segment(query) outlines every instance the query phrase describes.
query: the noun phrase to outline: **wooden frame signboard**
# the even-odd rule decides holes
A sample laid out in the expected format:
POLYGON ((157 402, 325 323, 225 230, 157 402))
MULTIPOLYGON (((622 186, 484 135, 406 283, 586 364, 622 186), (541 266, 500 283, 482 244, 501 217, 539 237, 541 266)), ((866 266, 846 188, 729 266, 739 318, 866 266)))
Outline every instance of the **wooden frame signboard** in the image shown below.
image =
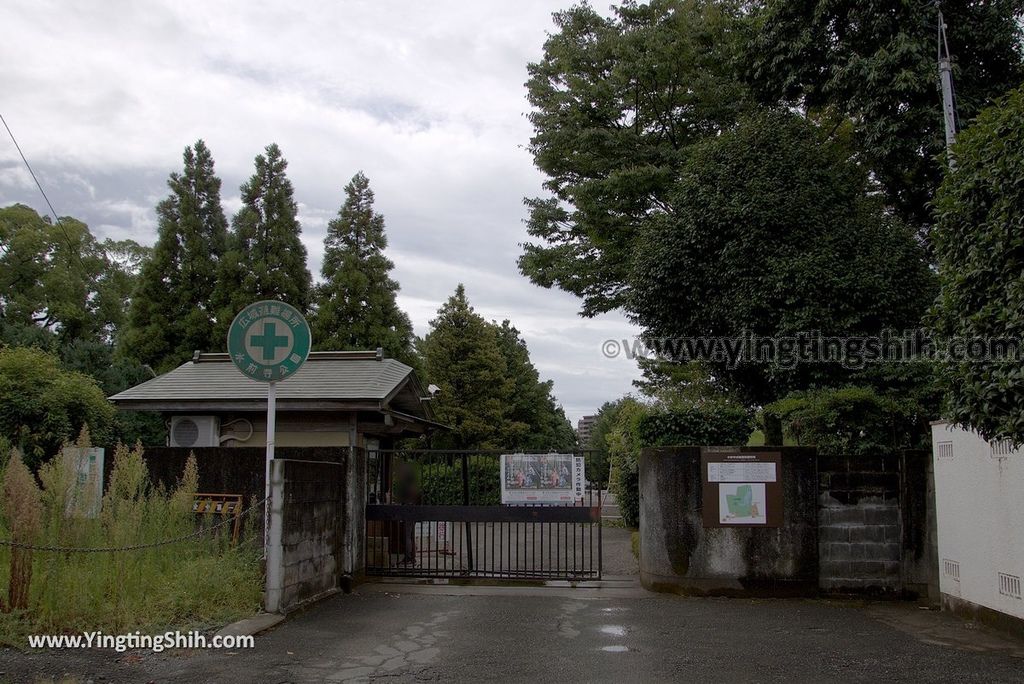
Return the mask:
POLYGON ((734 449, 704 447, 701 451, 701 473, 704 527, 780 527, 783 523, 783 494, 781 480, 781 453, 768 451, 762 452, 745 452, 734 449))

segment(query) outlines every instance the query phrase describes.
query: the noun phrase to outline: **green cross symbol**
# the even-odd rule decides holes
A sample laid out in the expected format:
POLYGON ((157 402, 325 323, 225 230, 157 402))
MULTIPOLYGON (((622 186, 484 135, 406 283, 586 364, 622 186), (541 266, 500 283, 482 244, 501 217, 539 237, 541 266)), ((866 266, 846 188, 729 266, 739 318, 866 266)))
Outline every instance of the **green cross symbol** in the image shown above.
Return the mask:
POLYGON ((273 361, 277 347, 287 346, 289 339, 285 336, 276 336, 276 325, 272 322, 264 323, 263 336, 253 335, 250 339, 250 344, 256 347, 262 347, 262 352, 263 360, 273 361))

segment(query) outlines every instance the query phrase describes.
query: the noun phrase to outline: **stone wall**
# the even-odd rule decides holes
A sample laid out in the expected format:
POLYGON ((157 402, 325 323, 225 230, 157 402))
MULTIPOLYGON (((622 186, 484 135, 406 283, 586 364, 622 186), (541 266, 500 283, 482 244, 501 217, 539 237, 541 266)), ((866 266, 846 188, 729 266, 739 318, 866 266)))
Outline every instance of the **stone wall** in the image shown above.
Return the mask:
POLYGON ((343 466, 338 464, 285 460, 276 460, 272 473, 273 496, 276 500, 279 491, 283 494, 281 510, 281 591, 279 611, 285 612, 305 602, 335 591, 340 587, 343 560, 342 555, 343 539, 341 522, 344 510, 343 466), (280 485, 275 481, 279 476, 283 480, 280 485))
POLYGON ((881 596, 937 599, 937 563, 934 500, 929 453, 914 451, 888 456, 815 456, 814 449, 791 447, 744 448, 743 451, 781 451, 784 489, 784 525, 780 528, 704 528, 702 520, 700 449, 695 446, 645 450, 641 456, 640 481, 641 503, 641 579, 648 588, 698 594, 744 595, 833 594, 859 593, 881 596))
POLYGON ((267 559, 267 586, 265 605, 269 612, 288 612, 304 604, 348 587, 362 573, 365 530, 365 456, 363 450, 353 449, 341 463, 275 459, 272 465, 271 481, 273 502, 267 559))
POLYGON ((783 484, 784 522, 781 527, 704 528, 702 517, 701 457, 699 446, 643 449, 640 461, 640 572, 642 584, 649 589, 700 595, 813 595, 818 591, 817 478, 814 449, 797 447, 745 448, 741 451, 781 451, 783 456, 780 479, 783 484))
POLYGON ((835 593, 866 593, 914 598, 937 597, 935 586, 937 562, 935 547, 933 494, 929 455, 922 451, 908 451, 901 454, 869 456, 821 456, 818 461, 820 490, 819 511, 820 585, 822 590, 835 593))
POLYGON ((818 463, 820 492, 818 516, 820 565, 819 586, 826 591, 844 593, 848 592, 899 593, 902 586, 901 568, 900 461, 899 456, 821 456, 818 463))

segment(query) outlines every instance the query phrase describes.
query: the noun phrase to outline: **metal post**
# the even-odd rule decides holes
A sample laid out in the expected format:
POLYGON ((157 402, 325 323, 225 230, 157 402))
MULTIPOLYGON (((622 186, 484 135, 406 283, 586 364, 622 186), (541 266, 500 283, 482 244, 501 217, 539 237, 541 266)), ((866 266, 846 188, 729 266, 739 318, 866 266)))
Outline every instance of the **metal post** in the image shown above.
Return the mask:
MULTIPOLYGON (((469 457, 468 453, 462 453, 462 460, 463 501, 463 505, 468 506, 470 502, 469 471, 469 457)), ((471 523, 467 520, 464 525, 466 535, 468 569, 471 574, 475 571, 475 567, 473 551, 473 544, 471 530, 471 523)))
POLYGON ((951 169, 955 169, 955 161, 951 151, 956 139, 957 129, 955 102, 949 49, 946 37, 946 25, 940 8, 938 12, 938 64, 942 94, 942 104, 948 161, 951 169))
POLYGON ((271 464, 274 458, 276 423, 276 382, 271 381, 268 385, 267 404, 267 414, 265 480, 265 493, 264 550, 264 557, 267 558, 267 549, 270 543, 271 495, 271 464))

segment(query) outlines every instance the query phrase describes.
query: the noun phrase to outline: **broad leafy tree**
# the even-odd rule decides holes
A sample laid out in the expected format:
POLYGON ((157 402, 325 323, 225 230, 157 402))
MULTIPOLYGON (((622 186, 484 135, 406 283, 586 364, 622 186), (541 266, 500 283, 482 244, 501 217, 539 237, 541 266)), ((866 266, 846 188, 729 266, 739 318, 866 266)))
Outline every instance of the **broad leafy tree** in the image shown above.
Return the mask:
MULTIPOLYGON (((767 0, 758 4, 753 16, 756 26, 748 54, 750 84, 768 104, 787 102, 836 123, 850 121, 862 159, 880 183, 889 204, 912 226, 919 228, 933 223, 929 203, 942 176, 936 158, 943 151, 944 137, 936 61, 938 16, 935 2, 897 1, 882 4, 850 0, 767 0)), ((940 4, 947 24, 948 43, 952 53, 957 107, 962 121, 967 121, 994 99, 1024 80, 1021 57, 1021 16, 1024 4, 1021 0, 977 2, 970 0, 945 0, 940 4)))
MULTIPOLYGON (((827 336, 865 335, 917 327, 935 294, 934 278, 927 265, 925 254, 904 222, 886 212, 879 198, 868 193, 869 179, 863 168, 851 161, 848 148, 829 139, 815 124, 788 112, 765 112, 744 118, 736 128, 694 146, 668 201, 669 209, 650 220, 632 261, 631 294, 627 307, 634 320, 654 336, 687 337, 740 336, 746 332, 769 338, 816 330, 827 336)), ((750 363, 734 368, 714 363, 711 374, 739 393, 740 398, 754 404, 783 396, 787 390, 849 381, 849 374, 836 364, 802 363, 790 370, 781 365, 750 363)))
POLYGON ((217 340, 225 339, 230 322, 239 310, 253 301, 265 299, 283 300, 302 311, 308 311, 311 299, 312 280, 306 264, 307 252, 300 238, 301 229, 292 185, 286 174, 287 162, 276 144, 271 144, 255 160, 255 171, 251 178, 241 186, 242 206, 233 219, 226 252, 214 296, 219 308, 214 335, 217 340))
POLYGON ((83 374, 62 369, 59 359, 38 349, 28 348, 0 348, 0 435, 9 443, 22 449, 27 464, 33 468, 46 459, 55 455, 64 442, 73 440, 85 425, 89 427, 94 443, 106 445, 113 434, 115 411, 93 379, 83 374))
POLYGON ((0 209, 0 332, 4 341, 13 344, 45 344, 51 336, 57 344, 69 344, 78 341, 96 341, 110 345, 124 318, 124 311, 137 274, 137 263, 148 251, 131 241, 98 243, 85 224, 71 217, 64 217, 56 225, 23 204, 0 209))
POLYGON ((227 224, 220 198, 221 180, 215 175, 212 155, 203 141, 185 148, 183 172, 173 172, 167 182, 171 192, 156 208, 159 223, 157 240, 151 256, 143 265, 138 288, 132 300, 124 347, 125 353, 159 370, 168 370, 189 359, 194 351, 221 349, 223 342, 215 339, 213 333, 214 308, 212 298, 216 284, 219 262, 225 251, 227 224))
MULTIPOLYGON (((984 343, 1003 340, 1024 340, 1024 232, 1021 224, 1024 206, 1024 89, 1017 89, 995 107, 984 111, 972 126, 962 133, 955 147, 956 170, 947 174, 936 199, 938 222, 935 237, 942 291, 935 310, 935 328, 944 337, 984 343)), ((1019 444, 1024 442, 1024 347, 1018 344, 1015 356, 954 360, 943 367, 947 395, 946 418, 975 429, 988 439, 1007 437, 1019 444)))
POLYGON ((313 320, 313 339, 317 348, 327 350, 352 350, 381 348, 390 356, 406 362, 414 362, 412 325, 408 317, 396 304, 398 283, 389 276, 394 264, 383 254, 387 246, 384 217, 373 210, 374 194, 365 175, 360 171, 345 187, 346 199, 337 216, 328 224, 323 265, 321 271, 323 282, 316 289, 316 313, 313 320))
POLYGON ((744 28, 738 3, 685 0, 656 0, 648 4, 625 2, 607 19, 585 4, 553 15, 557 30, 546 42, 542 60, 529 65, 528 98, 534 110, 528 115, 535 131, 529 147, 537 167, 546 177, 547 196, 525 200, 529 208, 528 233, 537 241, 526 244, 518 266, 533 282, 546 287, 556 286, 582 298, 584 316, 619 308, 626 300, 628 260, 637 230, 664 202, 689 145, 730 125, 750 101, 738 77, 744 28))

